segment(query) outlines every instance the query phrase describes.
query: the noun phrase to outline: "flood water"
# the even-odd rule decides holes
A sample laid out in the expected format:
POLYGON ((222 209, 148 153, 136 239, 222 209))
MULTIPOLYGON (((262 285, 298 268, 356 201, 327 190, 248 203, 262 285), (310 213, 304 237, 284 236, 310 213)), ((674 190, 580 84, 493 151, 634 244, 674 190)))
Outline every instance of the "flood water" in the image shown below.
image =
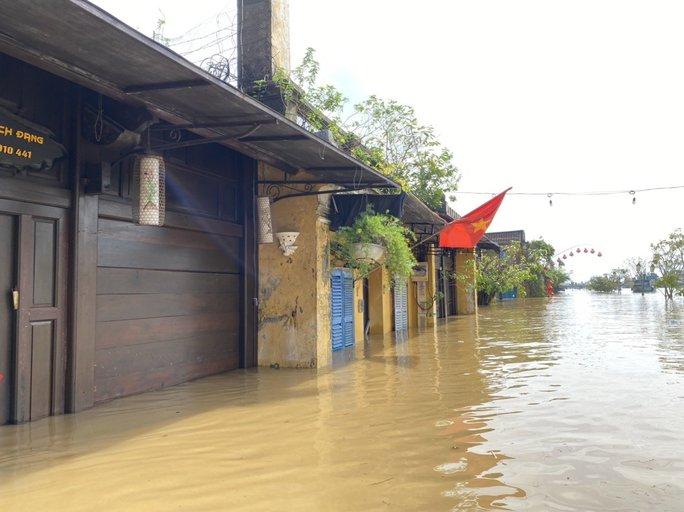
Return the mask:
POLYGON ((0 510, 25 511, 233 511, 380 511, 519 510, 550 511, 684 511, 684 305, 666 308, 660 295, 595 296, 585 292, 570 292, 552 299, 521 300, 481 309, 479 317, 457 317, 407 340, 374 339, 349 361, 338 361, 332 371, 269 369, 239 371, 116 401, 77 415, 57 417, 26 425, 0 427, 0 510))

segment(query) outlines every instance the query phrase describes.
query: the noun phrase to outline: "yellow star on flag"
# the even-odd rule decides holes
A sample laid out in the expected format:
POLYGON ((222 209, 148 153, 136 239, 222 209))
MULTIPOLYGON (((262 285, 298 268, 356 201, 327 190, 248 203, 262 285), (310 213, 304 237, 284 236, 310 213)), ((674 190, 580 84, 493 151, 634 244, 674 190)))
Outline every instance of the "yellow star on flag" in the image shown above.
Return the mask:
POLYGON ((473 228, 474 232, 485 231, 489 225, 489 221, 488 221, 484 219, 481 219, 471 224, 472 228, 473 228))

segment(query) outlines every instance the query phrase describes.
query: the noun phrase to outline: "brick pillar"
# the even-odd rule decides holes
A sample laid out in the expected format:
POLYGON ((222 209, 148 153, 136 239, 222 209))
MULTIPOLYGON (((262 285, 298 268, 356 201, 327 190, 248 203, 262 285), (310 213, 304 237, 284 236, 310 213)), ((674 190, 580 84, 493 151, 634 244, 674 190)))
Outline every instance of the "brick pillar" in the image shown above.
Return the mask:
POLYGON ((455 262, 457 279, 456 288, 457 286, 457 311, 458 315, 468 315, 477 313, 477 301, 475 281, 475 255, 474 250, 459 250, 456 254, 455 262))

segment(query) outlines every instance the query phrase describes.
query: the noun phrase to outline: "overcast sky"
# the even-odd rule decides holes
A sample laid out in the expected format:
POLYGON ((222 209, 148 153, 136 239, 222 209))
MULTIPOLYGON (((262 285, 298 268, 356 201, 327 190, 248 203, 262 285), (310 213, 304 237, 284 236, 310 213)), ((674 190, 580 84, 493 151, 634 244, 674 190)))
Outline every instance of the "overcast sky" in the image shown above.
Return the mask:
MULTIPOLYGON (((497 192, 511 186, 514 192, 566 192, 634 189, 684 184, 684 2, 659 0, 467 0, 290 0, 292 61, 298 63, 307 47, 316 48, 323 81, 334 83, 354 102, 372 94, 414 105, 422 122, 434 125, 444 144, 452 150, 462 175, 460 190, 497 192)), ((637 194, 636 206, 629 195, 602 197, 554 197, 550 208, 547 197, 508 196, 490 230, 524 229, 528 239, 543 237, 560 251, 571 246, 596 248, 604 253, 604 258, 575 257, 568 266, 577 280, 619 265, 627 256, 648 255, 648 245, 684 224, 684 190, 637 194)), ((234 0, 145 0, 96 0, 99 5, 149 36, 161 9, 167 21, 166 36, 173 37, 209 20, 222 9, 234 10, 234 0)), ((463 214, 486 200, 486 196, 459 195, 454 207, 463 214)))

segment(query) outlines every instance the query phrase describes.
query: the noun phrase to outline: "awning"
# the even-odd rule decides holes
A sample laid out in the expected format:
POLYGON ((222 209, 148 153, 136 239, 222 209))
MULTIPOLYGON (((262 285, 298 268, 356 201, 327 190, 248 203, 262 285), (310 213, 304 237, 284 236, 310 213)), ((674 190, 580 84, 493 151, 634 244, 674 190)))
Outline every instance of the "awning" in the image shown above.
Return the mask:
POLYGON ((391 215, 398 218, 402 218, 403 216, 406 193, 402 193, 397 195, 381 194, 340 194, 333 196, 334 208, 334 213, 331 220, 330 229, 335 231, 341 227, 351 226, 359 215, 370 209, 375 213, 391 215))
POLYGON ((173 124, 191 125, 188 130, 290 172, 304 169, 327 182, 363 187, 368 186, 398 188, 396 183, 230 85, 214 77, 164 46, 143 35, 103 10, 84 0, 0 0, 0 51, 32 64, 69 80, 126 103, 145 107, 161 119, 173 124))

